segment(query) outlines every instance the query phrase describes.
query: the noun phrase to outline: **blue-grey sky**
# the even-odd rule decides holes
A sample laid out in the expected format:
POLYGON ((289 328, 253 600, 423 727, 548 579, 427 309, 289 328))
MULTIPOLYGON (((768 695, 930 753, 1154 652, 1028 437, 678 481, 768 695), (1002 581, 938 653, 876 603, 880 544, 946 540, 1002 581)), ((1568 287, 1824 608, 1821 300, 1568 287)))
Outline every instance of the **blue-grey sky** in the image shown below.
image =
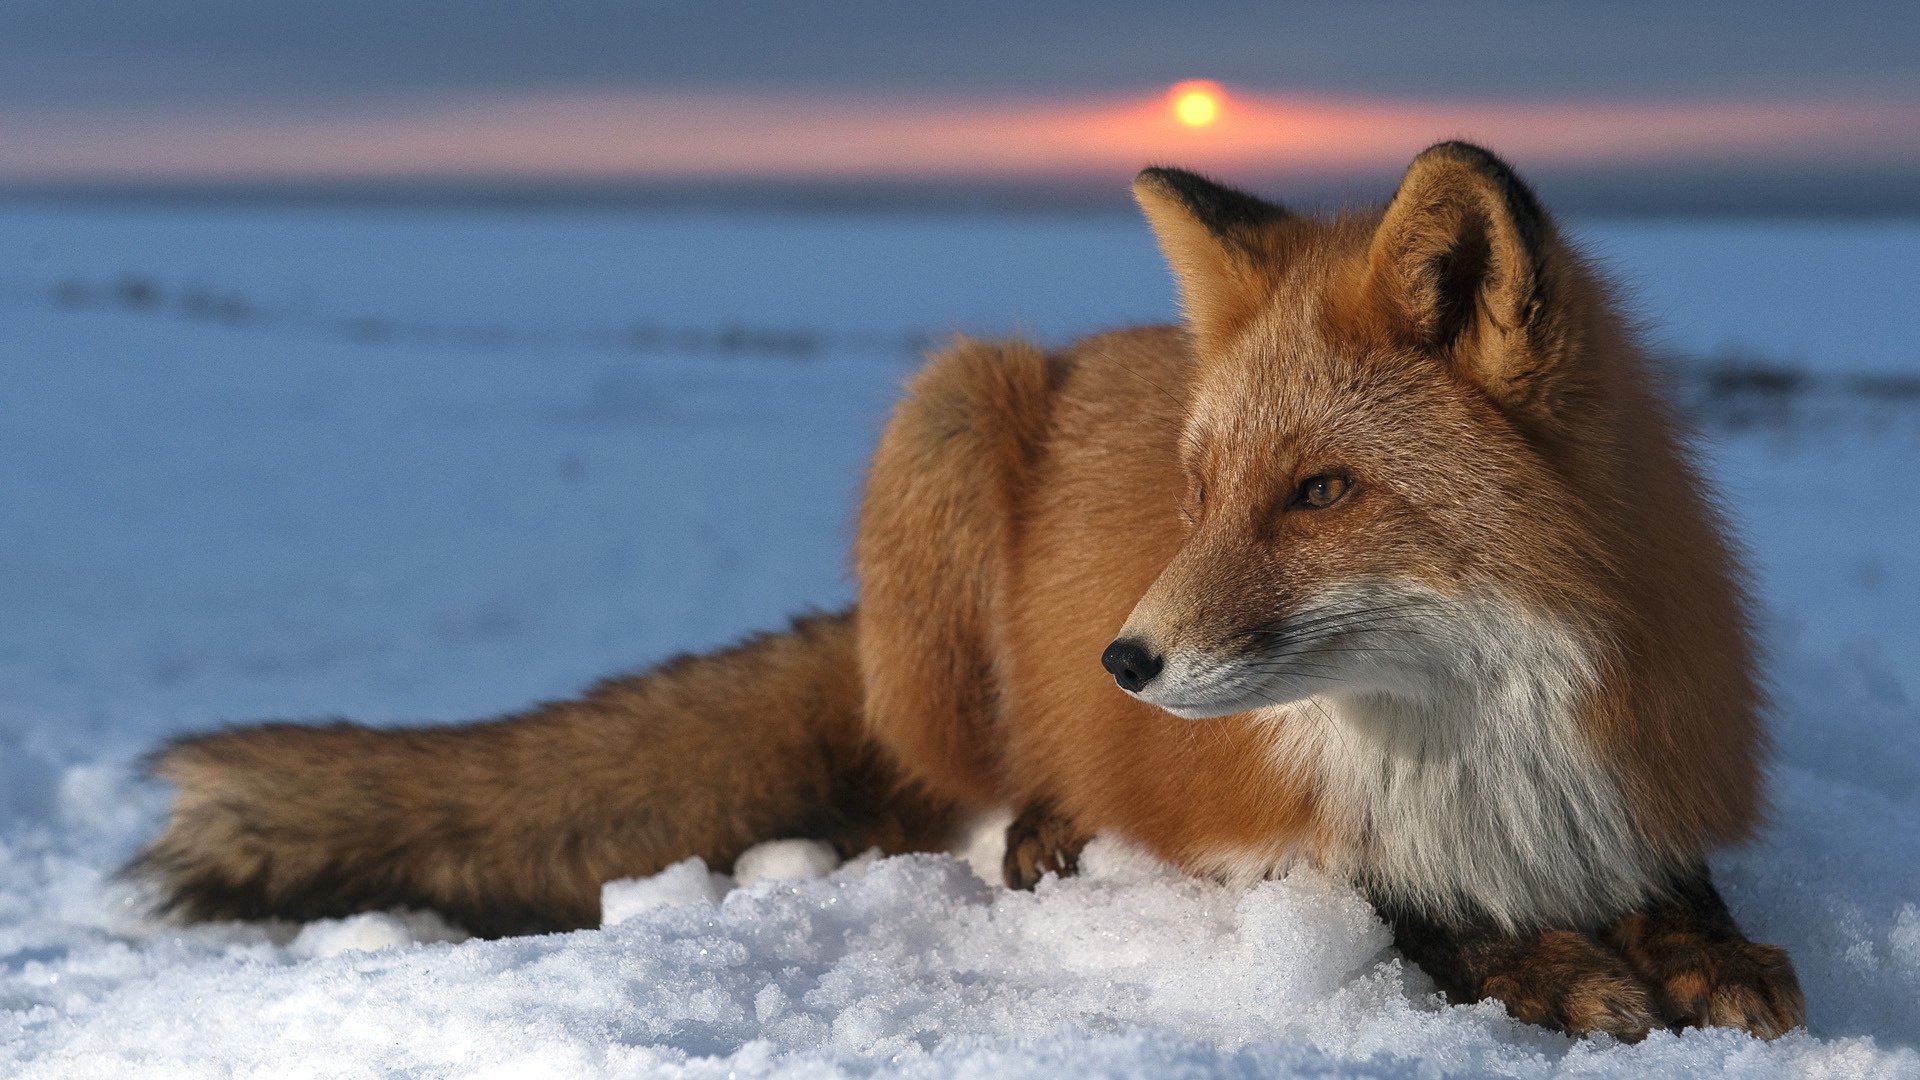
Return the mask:
POLYGON ((1912 2, 1814 3, 1756 0, 1746 3, 1624 2, 1306 3, 977 0, 939 5, 879 0, 759 0, 695 3, 600 0, 8 0, 0 17, 0 99, 9 104, 254 97, 280 102, 327 101, 363 95, 573 86, 810 88, 974 93, 1123 88, 1199 75, 1275 89, 1452 96, 1559 96, 1920 94, 1920 5, 1912 2))
POLYGON ((0 182, 238 178, 481 176, 592 178, 934 176, 1115 175, 1141 155, 1195 157, 1232 175, 1272 174, 1331 143, 1373 143, 1322 163, 1371 173, 1424 138, 1489 133, 1551 173, 1634 176, 1656 186, 1684 176, 1711 200, 1725 176, 1780 203, 1858 189, 1870 205, 1920 204, 1920 2, 1626 2, 1305 3, 975 0, 936 5, 874 0, 751 0, 703 3, 535 0, 7 0, 0 4, 0 182), (1219 79, 1240 104, 1207 145, 1148 131, 1151 96, 1183 78, 1219 79), (1067 147, 1057 161, 1027 151, 1021 141, 1067 147), (1307 130, 1330 132, 1314 144, 1281 137, 1307 130), (1269 136, 1281 140, 1267 163, 1255 153, 1269 136), (845 160, 819 157, 844 138, 845 160), (980 148, 981 168, 969 170, 966 148, 980 148))

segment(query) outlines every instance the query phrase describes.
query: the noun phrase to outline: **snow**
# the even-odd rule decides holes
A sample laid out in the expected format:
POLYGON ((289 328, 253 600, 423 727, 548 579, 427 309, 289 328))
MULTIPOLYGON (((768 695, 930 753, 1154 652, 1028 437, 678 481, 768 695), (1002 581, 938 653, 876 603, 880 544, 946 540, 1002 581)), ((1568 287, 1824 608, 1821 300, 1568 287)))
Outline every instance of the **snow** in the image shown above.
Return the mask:
POLYGON ((734 878, 711 871, 703 859, 694 857, 673 865, 649 877, 621 879, 605 883, 602 888, 602 926, 609 927, 658 909, 688 904, 715 903, 723 899, 737 882, 734 878))
POLYGON ((733 876, 741 886, 751 886, 761 882, 776 882, 825 876, 839 866, 840 860, 831 845, 819 841, 799 839, 769 841, 756 845, 740 855, 733 868, 733 876))
POLYGON ((1725 893, 1750 933, 1790 949, 1809 997, 1809 1029, 1768 1045, 1726 1030, 1656 1035, 1630 1048, 1516 1025, 1495 1006, 1442 1007, 1353 891, 1306 870, 1244 891, 1181 877, 1110 837, 1088 849, 1084 875, 1020 895, 995 886, 997 821, 985 822, 959 856, 836 859, 819 845, 789 839, 761 846, 728 879, 695 861, 606 887, 603 929, 485 943, 421 913, 377 913, 315 923, 182 927, 153 922, 113 871, 160 822, 168 792, 137 777, 137 759, 168 735, 261 717, 350 715, 376 722, 487 716, 850 597, 844 549, 861 464, 919 342, 957 330, 1065 335, 1170 314, 1172 293, 1144 231, 1128 219, 707 216, 15 205, 0 206, 0 755, 0 1076, 1249 1076, 1920 1076, 1920 401, 1860 391, 1853 374, 1920 376, 1920 225, 1591 223, 1579 235, 1635 287, 1662 343, 1693 356, 1746 358, 1832 380, 1819 403, 1767 399, 1757 415, 1721 409, 1693 375, 1680 388, 1705 410, 1710 467, 1752 556, 1779 703, 1772 826, 1759 844, 1716 860, 1725 893))
POLYGON ((297 957, 324 958, 351 952, 371 952, 430 942, 466 940, 467 935, 430 912, 369 912, 340 919, 324 919, 303 925, 286 946, 288 952, 297 957))

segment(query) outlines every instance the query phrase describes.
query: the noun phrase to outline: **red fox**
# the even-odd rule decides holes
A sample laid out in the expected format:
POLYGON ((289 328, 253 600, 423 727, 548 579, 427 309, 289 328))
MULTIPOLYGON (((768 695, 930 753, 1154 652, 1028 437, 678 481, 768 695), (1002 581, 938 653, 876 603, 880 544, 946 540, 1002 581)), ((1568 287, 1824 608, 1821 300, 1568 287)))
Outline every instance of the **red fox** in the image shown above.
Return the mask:
POLYGON ((1750 836, 1760 816, 1764 733, 1741 576, 1645 356, 1609 292, 1506 163, 1456 141, 1420 153, 1383 211, 1306 217, 1176 168, 1146 169, 1133 189, 1177 278, 1184 325, 1104 333, 1051 354, 1020 342, 957 342, 917 375, 883 435, 869 474, 857 535, 858 607, 487 724, 395 730, 278 724, 185 738, 155 758, 178 792, 168 829, 129 866, 184 918, 322 917, 387 906, 434 908, 484 936, 596 925, 600 884, 698 855, 723 868, 754 842, 796 836, 891 852, 940 847, 963 816, 1012 806, 1005 874, 1016 888, 1073 869, 1086 837, 1108 829, 1197 874, 1254 880, 1303 859, 1350 880, 1373 900, 1401 948, 1455 1002, 1495 997, 1521 1020, 1632 1039, 1662 1025, 1731 1025, 1771 1038, 1803 1022, 1804 1004, 1786 954, 1744 938, 1710 881, 1705 855, 1750 836))

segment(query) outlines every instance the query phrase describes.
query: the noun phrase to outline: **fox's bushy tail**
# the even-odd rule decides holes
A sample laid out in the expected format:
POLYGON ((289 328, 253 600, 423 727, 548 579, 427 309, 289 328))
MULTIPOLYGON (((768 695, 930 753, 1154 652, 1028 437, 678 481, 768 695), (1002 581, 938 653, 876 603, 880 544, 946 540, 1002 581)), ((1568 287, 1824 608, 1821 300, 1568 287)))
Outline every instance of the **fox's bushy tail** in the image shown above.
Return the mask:
POLYGON ((158 753, 153 770, 178 786, 166 831, 128 865, 128 874, 152 882, 162 908, 186 919, 320 918, 387 908, 431 908, 483 937, 597 926, 602 882, 649 873, 695 854, 722 870, 754 842, 785 837, 823 838, 848 853, 875 846, 894 852, 939 844, 950 821, 948 808, 908 789, 864 731, 853 613, 804 616, 784 633, 762 635, 722 652, 673 660, 646 674, 603 682, 581 697, 493 721, 461 726, 373 729, 345 722, 322 726, 275 723, 186 738, 158 753))

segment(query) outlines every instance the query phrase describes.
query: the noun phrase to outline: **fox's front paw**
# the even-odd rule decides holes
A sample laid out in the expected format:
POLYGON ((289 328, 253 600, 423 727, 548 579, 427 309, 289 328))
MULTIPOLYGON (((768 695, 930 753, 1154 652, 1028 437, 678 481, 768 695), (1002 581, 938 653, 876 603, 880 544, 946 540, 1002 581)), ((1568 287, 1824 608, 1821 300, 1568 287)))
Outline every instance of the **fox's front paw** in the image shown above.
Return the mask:
POLYGON ((1048 871, 1063 877, 1077 873, 1079 855, 1087 839, 1072 823, 1045 803, 1035 803, 1023 809, 1007 829, 1003 873, 1006 884, 1013 889, 1031 890, 1048 871))
POLYGON ((1547 931, 1528 941, 1513 941, 1494 951, 1500 955, 1485 958, 1486 968, 1476 996, 1500 1000, 1516 1019, 1579 1034, 1604 1032, 1624 1042, 1637 1042, 1663 1022, 1651 987, 1616 953, 1586 934, 1569 931, 1547 931))
POLYGON ((1670 1022, 1679 1027, 1721 1026, 1742 1029, 1762 1039, 1774 1039, 1805 1023, 1805 1002, 1789 957, 1781 948, 1703 932, 1693 925, 1674 925, 1674 921, 1629 915, 1607 935, 1639 973, 1660 991, 1670 1022))
POLYGON ((1698 967, 1677 973, 1659 982, 1669 999, 1677 1021, 1690 1026, 1717 1026, 1741 1028, 1762 1039, 1774 1039, 1805 1023, 1805 1002, 1792 965, 1785 951, 1775 946, 1748 942, 1730 942, 1708 945, 1698 967))

